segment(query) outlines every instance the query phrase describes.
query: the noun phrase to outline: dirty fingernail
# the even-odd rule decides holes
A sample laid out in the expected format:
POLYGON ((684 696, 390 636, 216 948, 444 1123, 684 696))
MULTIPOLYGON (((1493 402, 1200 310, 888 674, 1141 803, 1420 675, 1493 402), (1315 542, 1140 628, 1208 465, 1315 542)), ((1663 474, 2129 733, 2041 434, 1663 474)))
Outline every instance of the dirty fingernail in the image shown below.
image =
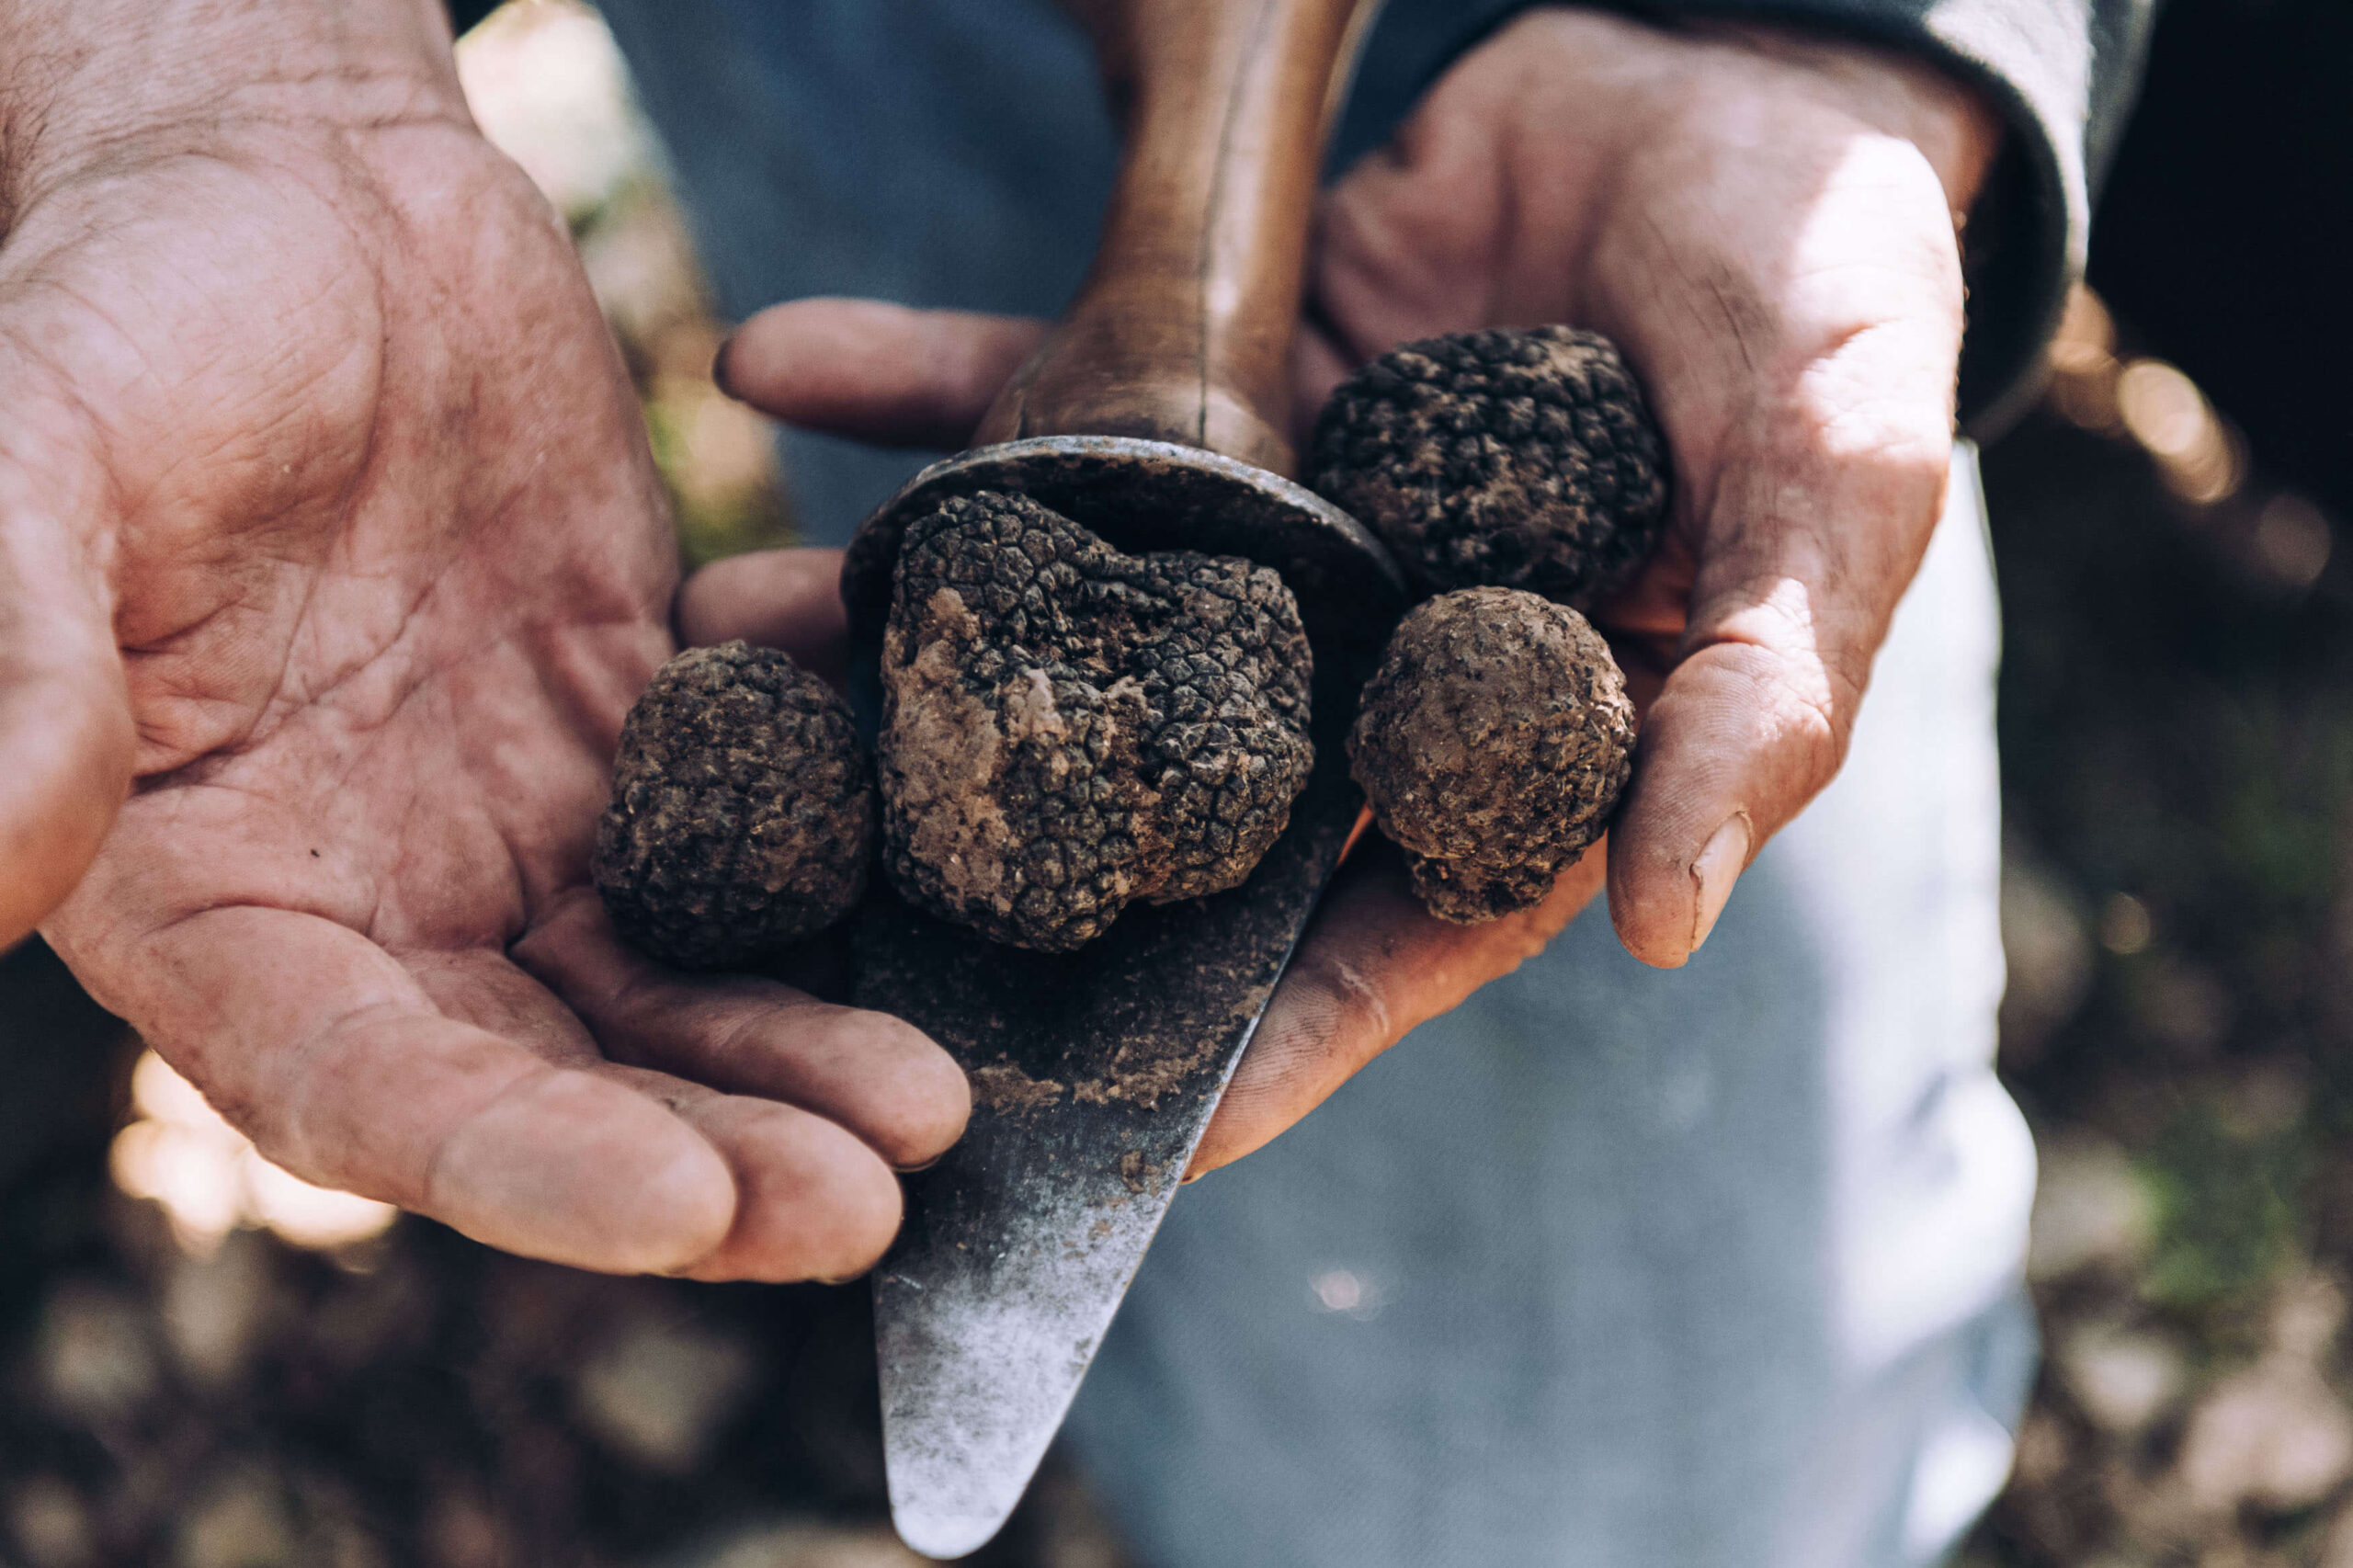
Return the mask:
POLYGON ((1695 862, 1692 870, 1697 894, 1691 951, 1697 951, 1711 935, 1748 858, 1752 839, 1751 824, 1745 812, 1736 814, 1719 827, 1695 862))

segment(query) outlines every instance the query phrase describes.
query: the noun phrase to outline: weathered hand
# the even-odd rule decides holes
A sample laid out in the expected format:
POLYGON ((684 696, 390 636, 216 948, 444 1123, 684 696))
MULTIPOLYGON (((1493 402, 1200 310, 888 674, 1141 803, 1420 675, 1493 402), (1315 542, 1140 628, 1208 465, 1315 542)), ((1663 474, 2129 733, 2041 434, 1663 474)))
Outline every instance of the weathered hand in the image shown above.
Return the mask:
POLYGON ((97 998, 130 1020, 270 1157, 307 1178, 396 1202, 512 1250, 597 1268, 767 1278, 849 1276, 870 1263, 896 1229, 899 1197, 890 1167, 934 1158, 961 1130, 967 1090, 947 1055, 897 1020, 826 1006, 767 980, 695 981, 639 960, 616 945, 585 870, 622 712, 670 647, 676 546, 627 381, 558 219, 467 118, 437 4, 59 5, 13 11, 41 40, 0 38, 10 82, 6 240, 0 247, 0 824, 11 868, 0 938, 17 934, 72 883, 101 833, 95 863, 43 928, 97 998))
MULTIPOLYGON (((1652 964, 1678 965, 1706 938, 1740 870, 1837 769, 1875 652, 1939 512, 1949 463, 1962 296, 1956 233, 1998 136, 1993 118, 1961 86, 1902 56, 1757 28, 1658 28, 1610 16, 1562 8, 1528 14, 1455 65, 1389 149, 1351 172, 1325 202, 1298 377, 1302 429, 1346 369, 1404 340, 1485 325, 1563 321, 1608 333, 1641 373, 1676 454, 1676 509, 1668 543, 1641 581, 1601 612, 1646 713, 1632 793, 1606 848, 1588 854, 1543 906, 1483 927, 1449 927, 1421 914, 1392 854, 1359 855, 1327 899, 1196 1159, 1204 1171, 1263 1144, 1407 1030, 1537 952, 1608 881, 1617 928, 1631 951, 1652 964)), ((953 446, 1037 338, 1034 324, 835 301, 783 305, 745 324, 725 360, 733 390, 789 420, 872 437, 953 446)))

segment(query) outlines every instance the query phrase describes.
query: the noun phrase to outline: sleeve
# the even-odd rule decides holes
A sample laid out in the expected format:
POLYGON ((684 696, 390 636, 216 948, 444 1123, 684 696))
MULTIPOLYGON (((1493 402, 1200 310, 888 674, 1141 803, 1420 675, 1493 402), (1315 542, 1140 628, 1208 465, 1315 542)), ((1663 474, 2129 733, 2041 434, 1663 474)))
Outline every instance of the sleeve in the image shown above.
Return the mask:
POLYGON ((453 33, 461 36, 472 27, 486 17, 499 4, 501 0, 448 0, 453 33))
MULTIPOLYGON (((1734 17, 1818 28, 1916 51, 1980 85, 2006 116, 2010 131, 2002 158, 1969 222, 1969 328, 1961 366, 1960 400, 1964 427, 1980 435, 2000 429, 2029 403, 2039 385, 2041 354, 2084 263, 2093 199, 2131 108, 2159 0, 1599 0, 1614 8, 1666 23, 1682 17, 1734 17)), ((1370 40, 1337 144, 1338 156, 1350 158, 1379 144, 1443 67, 1523 8, 1529 0, 1392 0, 1370 40)))

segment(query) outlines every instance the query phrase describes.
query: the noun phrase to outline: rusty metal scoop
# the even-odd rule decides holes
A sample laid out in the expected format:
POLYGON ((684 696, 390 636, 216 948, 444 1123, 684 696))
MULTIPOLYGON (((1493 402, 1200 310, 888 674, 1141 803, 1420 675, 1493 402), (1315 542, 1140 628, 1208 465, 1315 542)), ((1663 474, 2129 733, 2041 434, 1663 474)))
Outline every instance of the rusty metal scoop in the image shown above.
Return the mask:
POLYGON ((1245 885, 1203 901, 1128 911, 1106 937, 1073 955, 1004 949, 885 898, 860 928, 857 1001, 906 1017, 958 1056, 975 1080, 971 1131, 939 1165, 909 1182, 907 1224, 874 1282, 889 1485, 896 1525, 908 1544, 935 1558, 972 1552, 1001 1528, 1051 1444, 1346 840, 1357 809, 1339 742, 1359 665, 1404 603, 1399 570, 1368 530, 1290 479, 1290 358, 1322 149, 1370 0, 1099 0, 1083 5, 1127 147, 1094 266, 1074 308, 984 419, 976 449, 926 469, 860 526, 843 574, 854 630, 879 638, 903 528, 939 500, 985 488, 1023 492, 1131 551, 1180 547, 1245 556, 1278 569, 1295 591, 1316 654, 1317 768, 1284 834, 1245 885))

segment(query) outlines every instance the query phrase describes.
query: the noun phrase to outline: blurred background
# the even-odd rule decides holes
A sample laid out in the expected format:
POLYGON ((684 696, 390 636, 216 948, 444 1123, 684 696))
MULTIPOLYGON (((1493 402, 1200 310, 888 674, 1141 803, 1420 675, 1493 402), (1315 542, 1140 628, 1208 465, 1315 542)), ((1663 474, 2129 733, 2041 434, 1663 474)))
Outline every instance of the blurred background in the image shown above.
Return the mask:
MULTIPOLYGON (((2004 1074, 2033 1122, 2044 1165, 2029 1269, 2049 1352, 2011 1485, 1962 1556, 1967 1568, 2353 1568, 2353 293, 2343 281, 2353 242, 2353 10, 2339 0, 2175 0, 2160 28, 2143 109, 2122 151, 2041 406, 1984 457, 2006 614, 2004 1074)), ((711 1288, 597 1278, 505 1257, 369 1202, 309 1187, 267 1165, 33 942, 0 958, 0 1568, 904 1568, 885 1525, 864 1290, 711 1288)), ((509 0, 460 48, 477 115, 566 214, 639 388, 690 562, 791 537, 790 501, 763 422, 718 394, 708 373, 719 336, 654 144, 601 22, 577 0, 509 0)), ((1123 1568, 1122 1549, 1074 1476, 1056 1463, 983 1563, 999 1568, 1123 1568)))

